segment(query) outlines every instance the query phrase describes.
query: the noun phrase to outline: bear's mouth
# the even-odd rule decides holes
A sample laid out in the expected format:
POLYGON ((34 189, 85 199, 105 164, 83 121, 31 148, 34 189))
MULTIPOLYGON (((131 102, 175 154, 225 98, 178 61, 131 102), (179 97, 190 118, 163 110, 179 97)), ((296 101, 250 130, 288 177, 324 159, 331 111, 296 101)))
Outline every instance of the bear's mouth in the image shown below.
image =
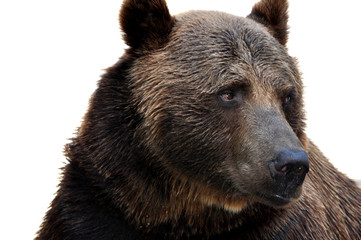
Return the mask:
POLYGON ((287 196, 283 196, 276 194, 272 195, 270 195, 264 196, 263 197, 267 202, 271 203, 272 206, 281 207, 282 207, 288 204, 292 201, 292 198, 291 198, 287 196))
POLYGON ((259 202, 272 207, 282 207, 280 208, 286 207, 290 204, 291 204, 299 197, 298 194, 295 194, 296 196, 285 194, 286 195, 280 194, 256 194, 258 202, 259 202))

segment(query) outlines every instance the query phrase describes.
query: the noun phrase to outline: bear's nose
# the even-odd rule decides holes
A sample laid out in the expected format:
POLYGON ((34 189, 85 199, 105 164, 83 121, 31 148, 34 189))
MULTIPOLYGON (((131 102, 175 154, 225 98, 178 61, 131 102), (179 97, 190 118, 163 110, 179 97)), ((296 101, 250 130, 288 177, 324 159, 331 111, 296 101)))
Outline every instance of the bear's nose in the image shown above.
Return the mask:
POLYGON ((287 149, 283 149, 278 153, 277 158, 269 162, 269 168, 272 178, 279 180, 282 178, 287 176, 287 179, 298 179, 302 183, 306 174, 309 170, 309 163, 307 153, 304 151, 295 151, 287 149))

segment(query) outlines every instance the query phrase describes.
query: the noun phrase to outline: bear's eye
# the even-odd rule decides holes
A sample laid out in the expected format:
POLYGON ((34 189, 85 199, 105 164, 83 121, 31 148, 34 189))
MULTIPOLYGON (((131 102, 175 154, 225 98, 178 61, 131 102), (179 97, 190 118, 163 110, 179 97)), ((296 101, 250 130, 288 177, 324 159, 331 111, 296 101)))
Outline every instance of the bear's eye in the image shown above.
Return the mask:
POLYGON ((293 103, 295 94, 294 91, 291 91, 290 93, 285 96, 282 102, 282 107, 285 109, 289 108, 292 104, 293 103))
POLYGON ((224 102, 232 101, 234 98, 235 97, 233 92, 228 90, 223 92, 222 92, 220 96, 221 96, 221 100, 226 101, 224 102))
POLYGON ((226 89, 228 90, 221 91, 218 95, 219 102, 222 106, 227 107, 236 107, 241 103, 242 99, 242 94, 240 90, 232 90, 226 89))
POLYGON ((291 103, 291 96, 287 96, 284 100, 284 103, 283 104, 287 106, 288 105, 291 103))

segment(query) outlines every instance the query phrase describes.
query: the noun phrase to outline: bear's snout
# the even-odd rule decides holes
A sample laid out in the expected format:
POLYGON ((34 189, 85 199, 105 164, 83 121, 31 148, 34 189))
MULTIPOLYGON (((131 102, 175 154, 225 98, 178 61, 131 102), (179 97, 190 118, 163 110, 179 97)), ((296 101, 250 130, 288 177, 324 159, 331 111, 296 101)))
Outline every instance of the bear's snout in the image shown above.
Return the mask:
MULTIPOLYGON (((251 161, 253 172, 257 171, 257 187, 245 190, 252 193, 256 196, 257 200, 268 205, 278 207, 284 207, 297 200, 301 196, 303 183, 310 168, 307 150, 300 140, 282 112, 275 105, 271 107, 267 104, 249 105, 248 116, 252 116, 246 123, 243 117, 241 123, 247 126, 247 134, 246 139, 252 139, 252 144, 258 148, 243 148, 238 156, 244 156, 245 151, 248 156, 252 156, 253 161, 246 160, 242 160, 241 164, 247 165, 251 161)), ((241 171, 242 180, 245 173, 248 178, 254 178, 246 171, 241 171)), ((246 141, 245 146, 248 146, 246 141)))
POLYGON ((309 170, 309 165, 307 153, 304 151, 295 151, 288 149, 283 149, 278 153, 276 158, 268 162, 270 173, 273 179, 277 181, 293 181, 291 182, 298 185, 302 184, 306 174, 309 170))
POLYGON ((309 170, 309 164, 308 157, 307 153, 303 150, 292 150, 284 148, 276 153, 276 158, 268 162, 269 173, 271 177, 272 181, 272 193, 267 198, 271 205, 280 206, 287 205, 293 199, 297 199, 300 195, 301 192, 300 187, 303 183, 305 179, 306 175, 309 170))

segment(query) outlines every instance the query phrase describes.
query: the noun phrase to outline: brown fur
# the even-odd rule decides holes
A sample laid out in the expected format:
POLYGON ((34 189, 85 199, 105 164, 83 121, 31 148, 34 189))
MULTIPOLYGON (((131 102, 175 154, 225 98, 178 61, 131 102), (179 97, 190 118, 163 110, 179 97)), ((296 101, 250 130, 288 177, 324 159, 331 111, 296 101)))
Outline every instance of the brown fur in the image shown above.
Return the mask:
POLYGON ((248 18, 241 18, 218 12, 195 11, 171 17, 164 1, 126 0, 121 10, 120 21, 129 48, 119 62, 107 70, 91 99, 89 109, 75 139, 65 148, 69 163, 65 168, 59 191, 48 212, 37 239, 249 239, 356 239, 361 237, 361 192, 354 183, 334 168, 304 133, 303 88, 296 61, 289 56, 284 46, 287 40, 287 1, 264 0, 256 4, 248 18), (279 149, 308 152, 310 168, 303 185, 277 181, 272 178, 267 163, 278 157, 279 149), (281 194, 286 199, 283 203, 269 197, 281 194), (231 91, 232 99, 228 102, 221 99, 231 91))
POLYGON ((287 26, 288 18, 288 2, 283 0, 263 0, 256 4, 255 4, 249 17, 267 26, 270 31, 274 36, 281 44, 285 46, 287 42, 288 36, 288 24, 287 26))
POLYGON ((143 53, 151 49, 158 48, 166 42, 169 34, 174 23, 174 19, 170 14, 164 0, 155 0, 151 1, 137 0, 125 0, 121 11, 119 17, 122 29, 127 33, 124 37, 124 39, 127 44, 135 49, 141 49, 143 53), (154 21, 155 18, 158 21, 154 21))

